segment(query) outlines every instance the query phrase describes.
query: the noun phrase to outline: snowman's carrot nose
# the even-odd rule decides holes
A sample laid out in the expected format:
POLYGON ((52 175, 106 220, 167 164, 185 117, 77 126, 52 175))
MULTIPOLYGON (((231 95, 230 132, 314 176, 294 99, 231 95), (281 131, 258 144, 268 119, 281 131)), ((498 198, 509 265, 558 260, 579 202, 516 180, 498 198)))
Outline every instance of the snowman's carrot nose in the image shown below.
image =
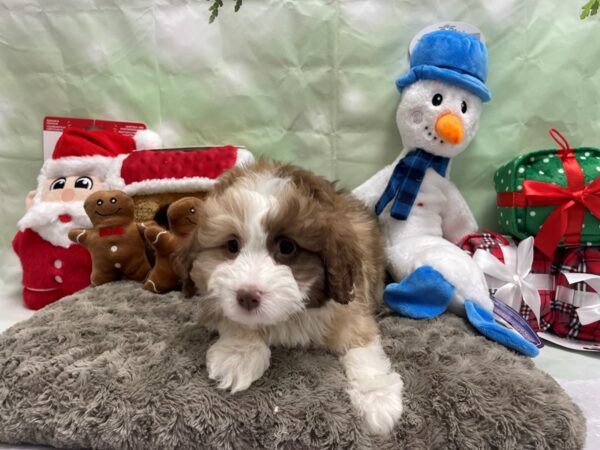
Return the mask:
POLYGON ((464 128, 461 119, 453 113, 447 112, 438 117, 435 124, 435 130, 441 139, 452 144, 458 144, 463 140, 464 134, 464 128))

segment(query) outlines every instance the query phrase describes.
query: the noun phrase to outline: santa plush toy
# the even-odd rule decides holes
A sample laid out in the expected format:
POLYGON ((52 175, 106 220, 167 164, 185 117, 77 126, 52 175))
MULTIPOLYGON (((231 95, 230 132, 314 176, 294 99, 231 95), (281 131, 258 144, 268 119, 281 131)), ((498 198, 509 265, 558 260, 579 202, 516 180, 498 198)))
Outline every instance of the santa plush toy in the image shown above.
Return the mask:
POLYGON ((132 137, 106 131, 92 131, 70 128, 63 133, 57 143, 51 159, 45 161, 38 179, 38 188, 27 195, 27 212, 18 224, 20 230, 13 239, 13 247, 20 259, 23 270, 23 301, 28 308, 37 309, 90 285, 91 259, 87 250, 69 240, 68 233, 72 228, 92 228, 91 223, 83 208, 84 201, 92 193, 99 190, 120 190, 133 197, 164 194, 193 195, 212 189, 220 174, 235 166, 239 166, 255 159, 248 150, 232 145, 174 150, 155 150, 161 146, 159 135, 149 130, 140 130, 132 137))
POLYGON ((13 248, 20 259, 23 271, 23 299, 26 307, 35 310, 90 285, 91 261, 88 250, 68 240, 68 230, 77 227, 90 227, 91 223, 83 208, 83 202, 92 192, 110 188, 110 180, 116 160, 138 148, 157 148, 162 144, 157 134, 149 130, 138 131, 134 137, 107 131, 89 131, 82 129, 70 128, 65 130, 57 142, 51 158, 45 161, 38 177, 37 189, 28 193, 26 200, 27 211, 18 224, 19 229, 12 242, 13 248))

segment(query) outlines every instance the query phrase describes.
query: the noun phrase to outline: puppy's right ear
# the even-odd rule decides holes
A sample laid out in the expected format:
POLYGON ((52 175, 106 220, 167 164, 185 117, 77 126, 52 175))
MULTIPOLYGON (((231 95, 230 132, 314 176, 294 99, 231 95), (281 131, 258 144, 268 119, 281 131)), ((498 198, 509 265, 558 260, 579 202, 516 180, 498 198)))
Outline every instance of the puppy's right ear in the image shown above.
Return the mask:
POLYGON ((356 288, 361 286, 364 282, 362 274, 364 257, 361 252, 360 239, 349 224, 332 218, 328 221, 330 226, 326 234, 326 241, 321 255, 325 265, 327 284, 327 292, 334 301, 344 304, 348 303, 354 299, 356 288))
POLYGON ((196 286, 190 275, 196 252, 194 248, 195 246, 195 232, 193 232, 180 243, 171 256, 171 264, 175 272, 180 278, 182 285, 182 290, 184 297, 189 298, 193 297, 197 292, 196 286))

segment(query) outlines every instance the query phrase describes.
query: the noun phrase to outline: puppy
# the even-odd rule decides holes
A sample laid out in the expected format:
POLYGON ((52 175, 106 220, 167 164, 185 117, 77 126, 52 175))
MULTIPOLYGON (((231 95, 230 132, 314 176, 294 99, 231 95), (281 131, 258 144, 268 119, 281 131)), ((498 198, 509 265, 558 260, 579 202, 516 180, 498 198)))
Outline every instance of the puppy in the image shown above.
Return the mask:
POLYGON ((219 382, 219 387, 234 392, 246 389, 269 368, 270 346, 320 346, 340 356, 347 375, 351 401, 364 417, 371 431, 382 434, 391 431, 402 412, 402 379, 393 371, 380 343, 378 327, 373 316, 373 304, 382 297, 384 266, 382 238, 375 219, 347 191, 337 190, 324 179, 297 167, 261 160, 246 167, 236 168, 226 174, 199 208, 198 227, 181 251, 176 262, 188 294, 200 294, 200 319, 203 325, 219 333, 219 337, 207 353, 208 377, 219 382))

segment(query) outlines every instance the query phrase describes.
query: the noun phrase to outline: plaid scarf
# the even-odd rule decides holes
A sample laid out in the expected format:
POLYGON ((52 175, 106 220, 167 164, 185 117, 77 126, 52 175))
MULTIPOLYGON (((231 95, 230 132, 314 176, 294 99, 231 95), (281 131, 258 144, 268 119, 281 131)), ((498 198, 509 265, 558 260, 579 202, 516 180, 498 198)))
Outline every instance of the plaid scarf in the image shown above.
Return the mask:
POLYGON ((441 176, 445 176, 447 168, 450 158, 434 155, 422 149, 418 148, 409 153, 399 161, 395 168, 388 184, 384 192, 375 207, 375 211, 377 215, 381 214, 389 202, 394 200, 391 210, 391 216, 399 220, 406 220, 410 213, 417 195, 419 191, 427 169, 431 167, 441 176))

